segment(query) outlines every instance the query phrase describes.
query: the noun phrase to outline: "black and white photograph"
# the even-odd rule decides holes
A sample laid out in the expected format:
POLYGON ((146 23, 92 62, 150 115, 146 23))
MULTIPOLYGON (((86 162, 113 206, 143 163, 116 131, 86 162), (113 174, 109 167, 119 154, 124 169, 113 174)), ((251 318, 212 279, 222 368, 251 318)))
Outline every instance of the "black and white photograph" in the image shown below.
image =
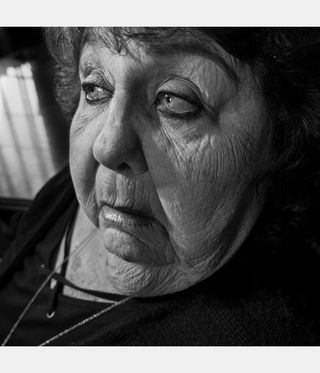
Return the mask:
POLYGON ((320 26, 218 26, 205 24, 198 26, 56 26, 0 27, 0 336, 1 346, 112 346, 285 347, 320 346, 320 26))

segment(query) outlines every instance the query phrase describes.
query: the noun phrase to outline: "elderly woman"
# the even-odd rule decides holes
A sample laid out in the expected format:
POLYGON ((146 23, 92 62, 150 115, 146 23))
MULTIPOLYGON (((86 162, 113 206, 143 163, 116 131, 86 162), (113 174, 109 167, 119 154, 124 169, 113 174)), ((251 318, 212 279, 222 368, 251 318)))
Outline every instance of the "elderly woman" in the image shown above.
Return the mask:
POLYGON ((46 33, 49 49, 58 63, 57 95, 63 110, 70 121, 70 168, 63 170, 43 188, 21 222, 15 241, 4 257, 1 267, 1 287, 0 334, 4 345, 232 345, 320 344, 319 309, 316 301, 318 252, 315 215, 318 208, 320 71, 320 29, 120 28, 51 28, 46 33))

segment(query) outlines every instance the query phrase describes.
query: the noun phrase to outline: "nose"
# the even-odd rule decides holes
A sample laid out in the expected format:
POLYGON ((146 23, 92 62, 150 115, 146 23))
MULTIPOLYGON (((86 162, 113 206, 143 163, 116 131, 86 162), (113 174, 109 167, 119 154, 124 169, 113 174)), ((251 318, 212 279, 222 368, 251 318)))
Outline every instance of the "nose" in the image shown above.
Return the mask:
POLYGON ((114 171, 121 172, 131 172, 135 175, 142 174, 148 170, 142 147, 136 128, 138 117, 132 110, 133 104, 129 102, 125 103, 125 101, 120 98, 113 97, 109 107, 102 115, 103 121, 101 128, 95 140, 93 147, 93 154, 97 162, 114 171))

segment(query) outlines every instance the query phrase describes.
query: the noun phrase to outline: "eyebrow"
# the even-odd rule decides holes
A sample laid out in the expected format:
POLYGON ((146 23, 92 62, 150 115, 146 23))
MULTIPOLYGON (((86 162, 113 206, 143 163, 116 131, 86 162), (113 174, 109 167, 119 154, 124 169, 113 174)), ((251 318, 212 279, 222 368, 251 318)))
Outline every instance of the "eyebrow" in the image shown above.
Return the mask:
POLYGON ((94 57, 91 53, 85 53, 84 55, 82 54, 79 61, 79 68, 82 73, 86 76, 87 76, 94 70, 98 68, 103 70, 103 64, 101 61, 98 53, 94 53, 94 57))
POLYGON ((168 43, 164 46, 152 45, 147 45, 147 47, 151 52, 151 54, 159 57, 178 54, 189 54, 206 58, 211 60, 224 70, 230 79, 234 81, 237 85, 239 82, 239 77, 234 68, 223 58, 218 50, 212 46, 208 46, 208 43, 201 44, 197 41, 189 41, 168 43))
MULTIPOLYGON (((184 41, 170 42, 165 44, 151 43, 142 43, 153 57, 158 57, 171 56, 175 55, 186 54, 203 57, 211 60, 225 71, 229 78, 237 85, 239 84, 239 77, 234 68, 222 57, 220 52, 206 41, 201 45, 198 40, 182 40, 184 41)), ((92 53, 81 56, 80 61, 81 61, 80 68, 87 77, 95 68, 103 68, 103 63, 101 63, 98 52, 93 58, 92 53)))

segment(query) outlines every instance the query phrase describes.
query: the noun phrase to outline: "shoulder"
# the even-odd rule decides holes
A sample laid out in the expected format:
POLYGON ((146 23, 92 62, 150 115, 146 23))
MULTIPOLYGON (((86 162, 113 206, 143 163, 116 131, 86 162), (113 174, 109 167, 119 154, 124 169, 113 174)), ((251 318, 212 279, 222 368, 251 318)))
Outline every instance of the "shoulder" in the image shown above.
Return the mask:
POLYGON ((0 267, 0 282, 4 283, 4 279, 9 278, 10 274, 19 264, 23 258, 33 250, 35 246, 53 226, 59 217, 71 204, 76 202, 75 194, 70 175, 69 167, 66 167, 52 178, 48 182, 39 192, 36 196, 29 208, 20 219, 14 239, 11 245, 5 250, 0 267))
POLYGON ((260 264, 251 258, 238 257, 208 279, 185 291, 167 296, 150 299, 143 299, 137 300, 137 308, 135 322, 127 325, 112 339, 110 335, 94 342, 99 344, 146 345, 208 345, 212 346, 249 345, 261 346, 266 345, 320 345, 320 322, 319 318, 320 310, 317 300, 318 286, 310 286, 310 278, 302 282, 299 273, 294 274, 284 268, 279 276, 277 266, 262 268, 260 264))
POLYGON ((31 224, 39 223, 59 214, 74 199, 75 195, 70 173, 69 166, 66 166, 57 174, 48 181, 40 190, 35 197, 30 207, 27 211, 22 219, 19 229, 20 231, 31 224))

